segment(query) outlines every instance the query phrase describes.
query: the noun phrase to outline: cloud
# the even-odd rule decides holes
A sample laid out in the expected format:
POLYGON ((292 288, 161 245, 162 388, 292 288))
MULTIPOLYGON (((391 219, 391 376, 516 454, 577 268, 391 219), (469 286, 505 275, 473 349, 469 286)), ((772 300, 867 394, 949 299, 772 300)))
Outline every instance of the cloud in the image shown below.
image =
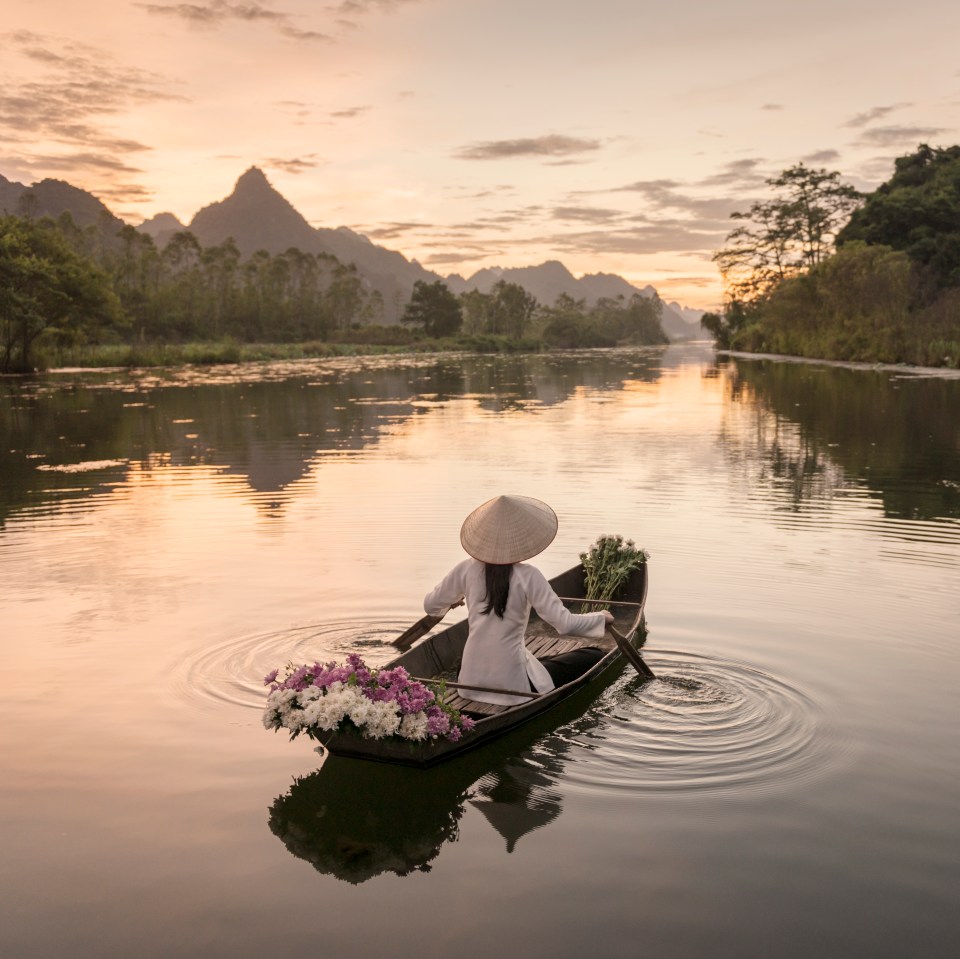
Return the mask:
POLYGON ((701 181, 703 185, 712 186, 735 186, 739 187, 748 186, 753 187, 766 182, 766 175, 759 173, 758 169, 765 162, 763 158, 747 158, 727 163, 723 172, 707 178, 701 181))
POLYGON ((892 105, 875 107, 856 115, 842 125, 848 128, 861 128, 876 120, 881 118, 898 109, 912 105, 903 101, 892 105))
POLYGON ((802 158, 803 162, 808 163, 827 163, 832 162, 840 158, 840 153, 836 150, 830 149, 826 149, 809 154, 802 158))
POLYGON ((208 3, 137 3, 136 5, 151 15, 177 18, 197 27, 217 28, 232 20, 250 23, 265 23, 276 29, 282 35, 293 40, 310 42, 333 40, 328 34, 299 28, 290 13, 268 8, 256 2, 231 3, 227 0, 208 0, 208 3))
POLYGON ((371 106, 358 106, 330 113, 330 116, 340 119, 350 119, 355 118, 370 110, 371 106))
POLYGON ((474 160, 492 160, 516 157, 562 157, 598 150, 601 145, 600 141, 553 134, 539 137, 483 142, 464 147, 455 154, 456 158, 474 160))
POLYGON ((669 290, 674 288, 685 289, 689 287, 706 288, 715 288, 717 285, 717 278, 716 274, 709 276, 691 276, 685 275, 675 278, 663 277, 656 279, 656 284, 659 291, 669 290))
POLYGON ((708 221, 727 220, 738 204, 727 197, 699 197, 679 192, 677 188, 683 185, 676 181, 665 179, 649 181, 640 181, 617 188, 617 192, 637 192, 654 210, 669 210, 686 213, 695 218, 708 221))
POLYGON ((78 152, 70 154, 34 156, 30 158, 31 165, 46 172, 73 172, 80 169, 128 173, 138 173, 142 171, 138 168, 132 166, 115 157, 95 153, 78 152))
POLYGON ((701 253, 705 249, 715 249, 725 238, 725 231, 692 228, 688 221, 678 220, 664 220, 647 224, 631 229, 609 229, 558 234, 531 242, 547 242, 556 250, 570 253, 623 254, 628 255, 679 252, 701 253))
POLYGON ((947 131, 943 128, 931 127, 884 126, 864 131, 857 141, 858 145, 877 147, 915 146, 947 131))
POLYGON ((24 113, 26 122, 30 122, 34 114, 45 112, 60 115, 78 125, 84 117, 116 113, 127 107, 160 101, 181 100, 185 99, 161 88, 165 78, 149 72, 119 65, 107 54, 97 49, 56 39, 21 33, 2 36, 5 42, 12 45, 19 54, 46 64, 49 68, 46 76, 38 80, 8 81, 0 94, 0 102, 24 113), (54 48, 63 43, 63 53, 54 48))
POLYGON ((349 16, 354 15, 364 15, 374 11, 391 12, 399 7, 413 3, 420 2, 420 0, 344 0, 330 8, 339 15, 349 16))
POLYGON ((371 239, 378 240, 390 240, 399 238, 411 231, 423 229, 424 224, 413 222, 396 222, 394 223, 364 231, 364 235, 371 239))
POLYGON ((592 207, 576 207, 565 206, 553 208, 551 215, 554 219, 565 221, 604 223, 621 218, 623 214, 620 210, 592 207))
POLYGON ((321 163, 316 154, 310 154, 303 157, 293 158, 288 159, 282 158, 270 158, 263 161, 263 164, 286 173, 297 175, 319 167, 321 163))
MULTIPOLYGON (((0 135, 7 143, 23 137, 36 146, 22 157, 24 165, 37 174, 96 170, 103 174, 140 172, 125 157, 151 149, 147 144, 114 134, 107 126, 111 117, 127 114, 153 103, 185 99, 164 89, 166 81, 154 73, 121 65, 103 51, 74 42, 23 31, 3 35, 8 58, 20 56, 43 66, 42 74, 29 78, 8 79, 0 90, 0 135), (50 148, 57 144, 68 148, 60 154, 50 148)), ((124 190, 131 192, 135 185, 125 184, 124 190)))
POLYGON ((493 250, 471 249, 459 251, 449 251, 428 256, 424 261, 424 265, 436 266, 453 265, 502 255, 503 250, 499 249, 493 250))

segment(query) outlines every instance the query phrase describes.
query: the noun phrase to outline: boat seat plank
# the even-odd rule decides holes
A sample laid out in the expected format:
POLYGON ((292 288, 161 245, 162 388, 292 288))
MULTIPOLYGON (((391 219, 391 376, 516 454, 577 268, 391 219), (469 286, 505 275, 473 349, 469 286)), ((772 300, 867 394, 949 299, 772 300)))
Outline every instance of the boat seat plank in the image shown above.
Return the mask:
POLYGON ((527 644, 527 648, 538 658, 557 655, 588 645, 595 644, 578 639, 553 635, 545 637, 537 637, 531 642, 527 644))
POLYGON ((502 705, 493 704, 471 700, 464 697, 457 693, 448 693, 446 697, 446 702, 454 708, 462 712, 478 715, 490 716, 499 714, 509 707, 502 705))
POLYGON ((550 648, 559 639, 554 632, 552 635, 538 635, 534 637, 526 643, 527 648, 533 655, 538 657, 545 654, 544 650, 550 648))

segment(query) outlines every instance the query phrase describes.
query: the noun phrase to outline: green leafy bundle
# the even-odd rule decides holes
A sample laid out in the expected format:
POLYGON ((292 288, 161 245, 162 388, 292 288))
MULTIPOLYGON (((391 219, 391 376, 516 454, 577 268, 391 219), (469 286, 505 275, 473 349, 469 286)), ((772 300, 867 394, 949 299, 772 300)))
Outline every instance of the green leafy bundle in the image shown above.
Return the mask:
POLYGON ((632 540, 625 540, 621 535, 606 535, 598 538, 588 551, 579 556, 585 572, 586 597, 591 600, 600 601, 613 600, 629 579, 631 572, 646 563, 649 555, 642 549, 637 548, 632 540))

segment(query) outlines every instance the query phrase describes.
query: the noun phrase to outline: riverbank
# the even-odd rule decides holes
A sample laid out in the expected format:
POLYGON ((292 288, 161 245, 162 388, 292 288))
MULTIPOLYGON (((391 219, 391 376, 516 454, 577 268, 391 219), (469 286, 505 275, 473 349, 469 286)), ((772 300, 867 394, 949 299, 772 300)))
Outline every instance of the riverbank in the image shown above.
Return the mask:
POLYGON ((410 339, 404 342, 353 342, 311 341, 300 343, 244 343, 232 340, 205 342, 136 344, 101 344, 67 348, 43 355, 44 367, 48 369, 67 368, 97 368, 112 367, 131 368, 188 365, 212 365, 251 362, 349 356, 453 352, 496 353, 541 352, 548 347, 538 340, 490 336, 459 336, 450 338, 410 339))
POLYGON ((886 363, 839 360, 773 353, 750 352, 740 350, 716 349, 717 355, 736 359, 767 360, 782 363, 787 363, 824 366, 842 369, 884 371, 913 376, 925 376, 952 379, 960 379, 960 369, 954 367, 921 365, 904 363, 886 363))

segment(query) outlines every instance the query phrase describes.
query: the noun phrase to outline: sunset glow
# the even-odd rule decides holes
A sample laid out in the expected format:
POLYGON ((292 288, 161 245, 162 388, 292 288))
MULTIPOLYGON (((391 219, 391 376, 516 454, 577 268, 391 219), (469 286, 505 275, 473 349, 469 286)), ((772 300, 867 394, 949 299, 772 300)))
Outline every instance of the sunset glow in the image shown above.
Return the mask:
POLYGON ((187 224, 200 207, 225 197, 243 171, 255 164, 314 226, 347 226, 443 275, 561 260, 574 273, 617 272, 636 285, 654 284, 665 299, 705 309, 720 302, 720 280, 711 257, 730 228, 729 215, 765 193, 765 179, 798 162, 836 170, 860 188, 873 188, 891 175, 894 159, 924 142, 946 146, 960 139, 960 66, 956 54, 960 6, 941 0, 904 4, 815 0, 799 8, 737 0, 721 5, 685 2, 662 6, 615 0, 587 4, 562 0, 345 0, 322 4, 299 0, 157 2, 13 0, 4 7, 0 174, 25 185, 52 176, 94 193, 131 224, 168 210, 187 224))

